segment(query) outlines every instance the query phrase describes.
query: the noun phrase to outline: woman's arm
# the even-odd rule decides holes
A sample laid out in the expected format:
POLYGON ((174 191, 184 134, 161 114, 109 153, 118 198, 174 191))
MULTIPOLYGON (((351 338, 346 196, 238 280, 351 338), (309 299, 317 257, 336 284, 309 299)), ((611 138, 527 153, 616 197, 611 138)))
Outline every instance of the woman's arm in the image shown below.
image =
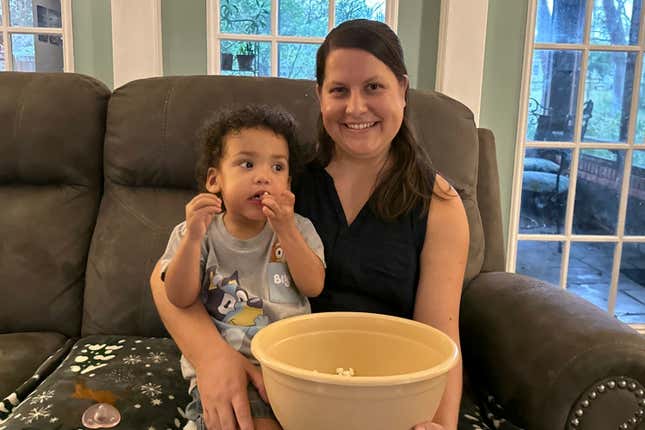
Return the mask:
MULTIPOLYGON (((458 194, 444 179, 437 175, 427 223, 426 236, 420 259, 420 279, 415 304, 414 319, 428 324, 446 333, 459 345, 459 310, 462 286, 468 254, 469 240, 469 229, 464 206, 458 194)), ((432 422, 442 425, 447 430, 456 430, 462 391, 462 366, 460 358, 456 367, 449 373, 446 389, 439 407, 432 422)))
POLYGON ((204 418, 208 428, 226 430, 235 430, 238 422, 240 430, 252 430, 253 426, 250 413, 246 386, 249 378, 258 390, 266 402, 266 395, 260 371, 243 356, 228 345, 223 339, 207 313, 201 301, 196 301, 193 305, 186 308, 179 308, 170 303, 166 294, 164 284, 160 276, 161 268, 159 262, 153 271, 150 280, 153 299, 163 323, 182 352, 195 368, 199 390, 204 411, 204 418))

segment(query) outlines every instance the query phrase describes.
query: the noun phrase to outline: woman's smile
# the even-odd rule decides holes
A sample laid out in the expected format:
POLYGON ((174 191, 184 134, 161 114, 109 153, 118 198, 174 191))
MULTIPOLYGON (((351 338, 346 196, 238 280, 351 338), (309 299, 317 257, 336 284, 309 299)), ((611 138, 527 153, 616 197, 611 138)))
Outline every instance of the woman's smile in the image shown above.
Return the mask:
POLYGON ((352 130, 365 130, 372 127, 378 123, 376 122, 364 122, 362 123, 345 123, 344 125, 348 128, 352 130))

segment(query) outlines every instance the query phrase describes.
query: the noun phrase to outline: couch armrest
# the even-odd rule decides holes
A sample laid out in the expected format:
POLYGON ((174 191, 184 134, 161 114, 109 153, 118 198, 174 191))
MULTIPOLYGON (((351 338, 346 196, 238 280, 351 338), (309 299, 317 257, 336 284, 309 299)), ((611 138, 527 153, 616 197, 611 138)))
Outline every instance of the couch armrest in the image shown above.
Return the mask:
POLYGON ((529 429, 544 430, 578 428, 589 429, 598 427, 589 420, 579 420, 577 426, 572 427, 571 422, 581 404, 602 382, 614 381, 613 388, 605 386, 601 393, 596 390, 596 396, 606 392, 603 402, 595 402, 596 409, 588 406, 581 412, 600 416, 597 410, 601 408, 611 421, 611 428, 616 428, 645 408, 641 388, 645 381, 645 337, 611 317, 593 305, 572 294, 533 278, 504 272, 481 273, 463 291, 460 321, 464 366, 475 388, 481 394, 493 396, 496 402, 502 406, 512 421, 529 429), (625 390, 618 389, 617 382, 627 382, 625 390))

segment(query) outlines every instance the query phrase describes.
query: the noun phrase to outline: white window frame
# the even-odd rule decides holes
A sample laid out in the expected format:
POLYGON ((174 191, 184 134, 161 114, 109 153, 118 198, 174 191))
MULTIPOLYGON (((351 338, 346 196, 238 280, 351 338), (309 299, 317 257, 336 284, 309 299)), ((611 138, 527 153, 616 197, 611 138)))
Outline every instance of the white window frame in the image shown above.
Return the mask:
MULTIPOLYGON (((271 0, 271 22, 270 35, 252 35, 224 33, 220 32, 220 0, 207 0, 207 73, 211 75, 220 73, 220 41, 225 40, 256 41, 271 42, 271 76, 278 77, 278 43, 301 43, 320 44, 324 41, 324 37, 312 37, 282 36, 278 35, 278 0, 271 0)), ((385 21, 395 32, 397 31, 398 11, 399 0, 385 0, 386 4, 385 21)), ((329 0, 329 9, 328 32, 334 27, 335 0, 329 0)))
POLYGON ((72 12, 71 0, 60 0, 62 28, 34 27, 11 26, 9 20, 9 0, 2 0, 2 22, 0 25, 0 34, 2 34, 5 56, 5 71, 13 71, 13 61, 11 39, 11 34, 36 34, 59 35, 63 37, 63 72, 74 72, 72 12))
MULTIPOLYGON (((518 240, 562 242, 562 254, 560 280, 560 288, 566 289, 572 238, 577 242, 591 242, 614 243, 615 247, 608 301, 608 314, 613 317, 615 311, 623 243, 636 243, 645 242, 645 236, 625 236, 624 232, 631 174, 632 156, 634 150, 645 150, 645 144, 636 144, 634 140, 637 117, 637 107, 641 83, 643 56, 645 49, 645 7, 641 12, 641 16, 638 45, 629 46, 592 45, 589 39, 594 0, 587 0, 583 44, 534 43, 534 37, 537 9, 537 0, 529 0, 524 51, 523 69, 516 144, 515 163, 507 255, 507 271, 514 272, 516 268, 516 257, 518 240), (577 106, 573 142, 527 141, 526 136, 528 121, 528 100, 530 96, 530 87, 533 53, 535 49, 569 50, 581 52, 580 83, 577 92, 577 106), (637 56, 630 109, 630 116, 626 143, 581 143, 581 126, 589 53, 593 51, 610 51, 635 52, 637 56), (519 234, 519 222, 521 206, 524 155, 527 148, 543 148, 566 149, 572 150, 572 159, 569 175, 569 184, 563 234, 519 234), (599 149, 625 150, 625 161, 618 213, 616 235, 582 235, 572 234, 573 217, 580 150, 599 149)), ((645 331, 645 324, 632 324, 638 331, 645 331)))

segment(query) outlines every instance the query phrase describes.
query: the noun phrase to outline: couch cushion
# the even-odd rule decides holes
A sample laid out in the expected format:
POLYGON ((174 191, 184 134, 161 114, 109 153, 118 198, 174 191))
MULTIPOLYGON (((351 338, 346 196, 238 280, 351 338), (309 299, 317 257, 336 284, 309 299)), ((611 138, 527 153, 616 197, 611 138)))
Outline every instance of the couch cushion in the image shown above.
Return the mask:
POLYGON ((479 153, 478 135, 472 112, 463 104, 445 95, 434 92, 410 91, 408 105, 410 122, 417 140, 427 151, 436 170, 451 182, 459 192, 463 202, 469 223, 470 233, 469 254, 466 267, 464 283, 467 283, 479 273, 483 264, 485 247, 481 216, 478 208, 477 193, 479 153))
MULTIPOLYGON (((314 82, 273 78, 259 79, 219 76, 151 78, 132 82, 116 90, 109 103, 104 159, 105 189, 90 254, 86 281, 83 334, 111 333, 158 336, 166 332, 157 316, 150 295, 148 281, 152 267, 163 251, 172 227, 184 219, 184 206, 195 193, 194 169, 197 132, 208 117, 218 108, 234 103, 262 103, 281 106, 295 115, 300 125, 300 142, 310 150, 315 140, 319 112, 314 82)), ((460 103, 441 94, 412 91, 409 98, 410 115, 413 129, 421 144, 427 148, 437 169, 456 184, 462 193, 471 226, 471 254, 467 270, 467 279, 479 272, 483 259, 483 236, 476 198, 478 153, 477 133, 471 112, 460 103)))
MULTIPOLYGON (((8 396, 12 393, 23 383, 35 375, 38 368, 48 357, 56 352, 66 342, 66 337, 57 333, 31 332, 28 333, 0 334, 0 399, 8 396)), ((47 375, 38 375, 43 377, 47 375)))
POLYGON ((0 76, 0 199, 2 206, 0 218, 0 332, 27 331, 56 331, 68 336, 77 336, 80 332, 83 280, 90 240, 98 208, 102 175, 101 163, 105 116, 109 90, 94 79, 80 75, 3 72, 0 76))
POLYGON ((109 336, 91 336, 78 340, 71 352, 56 371, 51 375, 29 396, 16 407, 8 419, 0 425, 3 430, 14 430, 27 428, 50 429, 82 429, 81 417, 86 408, 97 402, 111 403, 120 411, 121 419, 118 429, 129 430, 181 428, 186 422, 183 412, 190 399, 187 392, 188 384, 181 376, 178 351, 171 339, 109 336))

